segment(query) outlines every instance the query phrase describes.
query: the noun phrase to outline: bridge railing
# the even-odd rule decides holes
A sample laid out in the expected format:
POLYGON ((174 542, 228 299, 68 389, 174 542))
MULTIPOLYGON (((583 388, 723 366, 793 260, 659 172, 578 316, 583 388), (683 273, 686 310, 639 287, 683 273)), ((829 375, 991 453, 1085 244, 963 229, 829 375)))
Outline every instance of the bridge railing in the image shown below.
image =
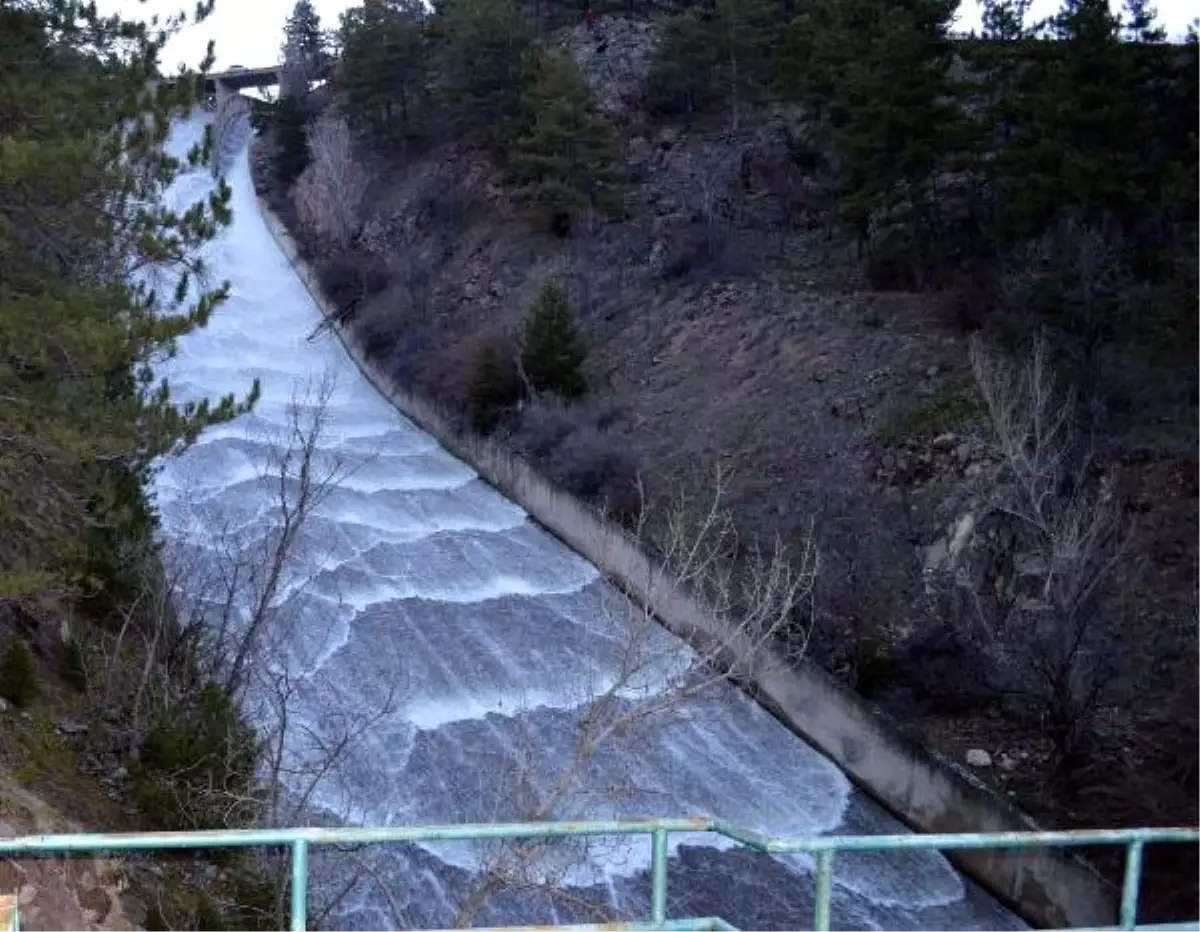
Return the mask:
MULTIPOLYGON (((746 830, 718 819, 700 818, 633 821, 503 823, 398 827, 342 827, 105 834, 63 834, 0 838, 0 856, 68 854, 104 855, 138 851, 265 847, 286 847, 291 853, 291 930, 307 929, 308 858, 311 847, 331 845, 494 840, 544 840, 575 836, 649 836, 651 852, 651 914, 648 921, 603 926, 607 929, 688 930, 734 928, 719 918, 667 919, 668 842, 671 834, 709 832, 766 854, 805 853, 815 858, 814 930, 829 930, 835 860, 839 851, 876 852, 924 850, 1051 848, 1121 845, 1127 850, 1119 913, 1119 929, 1200 929, 1200 920, 1169 926, 1138 926, 1137 919, 1144 849, 1150 843, 1200 843, 1200 830, 1167 828, 986 833, 776 837, 746 830)), ((18 918, 14 909, 10 926, 16 928, 18 918)), ((570 926, 563 929, 586 929, 590 926, 570 926)))

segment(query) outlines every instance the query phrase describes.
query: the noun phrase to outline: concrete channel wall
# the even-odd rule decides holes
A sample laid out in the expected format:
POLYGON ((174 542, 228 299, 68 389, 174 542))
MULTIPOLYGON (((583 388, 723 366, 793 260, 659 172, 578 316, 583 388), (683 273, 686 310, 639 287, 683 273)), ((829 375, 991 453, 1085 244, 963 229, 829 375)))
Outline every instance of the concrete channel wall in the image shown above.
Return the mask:
MULTIPOLYGON (((925 833, 1030 831, 1038 826, 991 792, 890 729, 862 699, 842 689, 812 664, 794 666, 766 661, 748 686, 753 695, 784 724, 835 762, 858 786, 914 830, 925 833)), ((456 430, 434 405, 403 390, 369 366, 352 332, 329 325, 365 377, 400 411, 501 492, 524 508, 536 521, 647 605, 667 628, 700 647, 737 648, 734 636, 721 629, 699 601, 673 583, 624 531, 600 517, 597 512, 544 479, 523 460, 491 442, 456 430)), ((1049 928, 1112 926, 1117 921, 1113 890, 1093 870, 1073 857, 1050 849, 948 852, 952 862, 1033 924, 1049 928)), ((332 312, 311 269, 304 263, 283 224, 260 202, 265 222, 328 319, 332 312)))

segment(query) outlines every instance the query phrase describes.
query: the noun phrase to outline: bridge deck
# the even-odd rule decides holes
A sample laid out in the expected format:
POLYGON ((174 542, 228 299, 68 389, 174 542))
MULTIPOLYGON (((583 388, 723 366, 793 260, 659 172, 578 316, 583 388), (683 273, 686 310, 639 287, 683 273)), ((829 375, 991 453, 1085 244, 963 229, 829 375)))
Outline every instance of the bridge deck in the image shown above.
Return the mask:
POLYGON ((220 72, 211 73, 206 76, 206 88, 214 91, 217 82, 232 90, 241 90, 252 87, 263 87, 278 84, 280 69, 278 65, 256 68, 237 68, 220 72))

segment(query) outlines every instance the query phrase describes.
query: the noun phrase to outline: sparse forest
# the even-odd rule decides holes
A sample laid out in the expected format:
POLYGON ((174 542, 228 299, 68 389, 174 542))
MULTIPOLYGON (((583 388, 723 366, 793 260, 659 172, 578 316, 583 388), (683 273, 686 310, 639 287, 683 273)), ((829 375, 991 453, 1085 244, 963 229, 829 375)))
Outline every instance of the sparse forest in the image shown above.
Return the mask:
MULTIPOLYGON (((593 18, 553 1, 449 0, 430 9, 391 0, 370 0, 342 15, 327 100, 354 138, 341 157, 372 179, 339 250, 316 249, 329 218, 312 217, 313 187, 262 184, 378 365, 476 430, 517 448, 563 486, 629 523, 637 523, 639 478, 654 505, 695 480, 697 465, 734 462, 729 499, 743 547, 814 524, 825 571, 814 588, 813 656, 935 750, 960 760, 966 748, 990 748, 988 780, 1053 825, 1196 823, 1195 451, 1197 302, 1197 35, 1168 39, 1147 3, 1068 0, 1042 23, 1018 0, 987 0, 980 33, 956 34, 954 0, 596 4, 593 18)), ((1159 915, 1185 914, 1195 891, 1175 897, 1169 880, 1152 893, 1159 915)), ((287 117, 262 151, 280 151, 287 117)))

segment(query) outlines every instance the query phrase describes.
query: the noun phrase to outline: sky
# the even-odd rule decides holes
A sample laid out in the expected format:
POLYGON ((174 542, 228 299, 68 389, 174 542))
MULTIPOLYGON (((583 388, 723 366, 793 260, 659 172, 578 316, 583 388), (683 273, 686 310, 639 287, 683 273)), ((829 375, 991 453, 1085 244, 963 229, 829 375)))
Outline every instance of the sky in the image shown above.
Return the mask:
MULTIPOLYGON (((173 70, 181 60, 192 67, 199 64, 209 38, 216 41, 217 70, 222 70, 236 64, 246 67, 265 66, 278 63, 284 22, 295 0, 217 0, 214 13, 201 25, 187 28, 175 37, 164 53, 162 64, 165 70, 173 70)), ((1191 20, 1200 15, 1200 0, 1158 0, 1156 5, 1162 22, 1172 37, 1182 36, 1191 20)), ((195 5, 189 0, 100 0, 101 9, 118 10, 140 19, 156 12, 163 15, 195 5)), ((341 11, 355 4, 346 0, 312 0, 325 28, 336 27, 341 11)), ((964 0, 959 14, 958 29, 969 30, 979 25, 979 8, 975 0, 964 0)), ((1053 12, 1058 6, 1057 0, 1033 0, 1032 18, 1037 19, 1053 12)))

